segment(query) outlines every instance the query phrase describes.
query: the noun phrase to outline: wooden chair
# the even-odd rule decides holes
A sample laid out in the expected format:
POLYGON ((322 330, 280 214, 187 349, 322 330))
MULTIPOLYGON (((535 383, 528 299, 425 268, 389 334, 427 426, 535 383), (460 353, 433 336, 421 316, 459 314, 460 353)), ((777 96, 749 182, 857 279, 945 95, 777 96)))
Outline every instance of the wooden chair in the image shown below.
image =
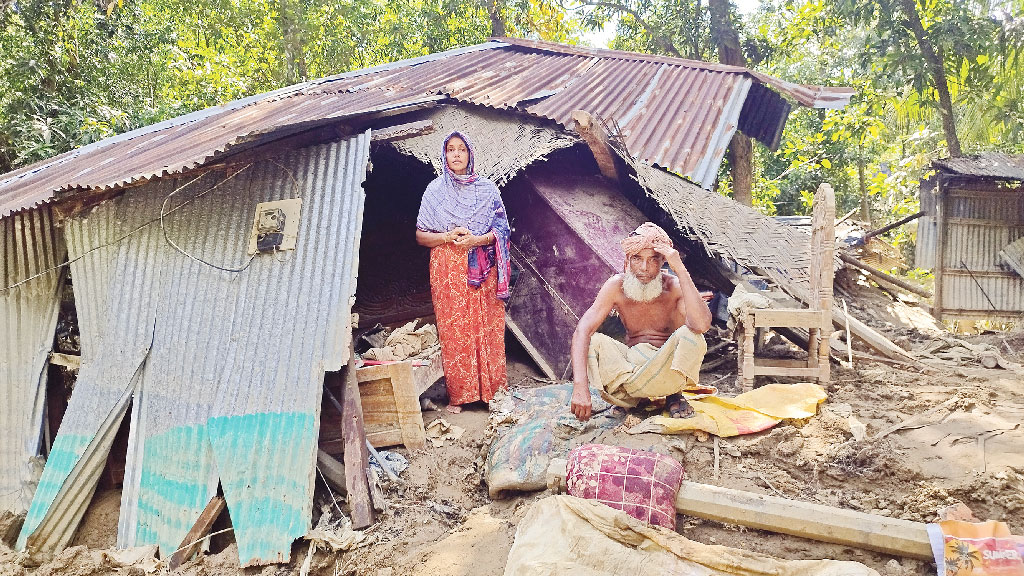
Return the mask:
POLYGON ((738 375, 744 391, 753 390, 755 376, 767 375, 814 378, 819 384, 828 383, 830 376, 829 361, 833 303, 833 278, 835 202, 833 188, 824 182, 818 188, 813 199, 810 270, 811 289, 808 308, 781 308, 751 309, 740 314, 740 332, 737 336, 738 375), (803 328, 809 331, 807 360, 755 358, 755 336, 761 331, 772 328, 803 328))

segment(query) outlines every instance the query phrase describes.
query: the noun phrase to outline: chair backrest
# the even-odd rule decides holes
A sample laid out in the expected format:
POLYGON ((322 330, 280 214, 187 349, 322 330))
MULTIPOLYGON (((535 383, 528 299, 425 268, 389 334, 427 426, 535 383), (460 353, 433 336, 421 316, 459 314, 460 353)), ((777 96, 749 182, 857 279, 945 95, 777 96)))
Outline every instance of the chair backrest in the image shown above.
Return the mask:
POLYGON ((814 196, 812 208, 812 225, 810 261, 810 272, 811 288, 809 309, 832 311, 833 291, 835 237, 834 233, 835 221, 835 204, 834 191, 828 183, 821 183, 814 196))

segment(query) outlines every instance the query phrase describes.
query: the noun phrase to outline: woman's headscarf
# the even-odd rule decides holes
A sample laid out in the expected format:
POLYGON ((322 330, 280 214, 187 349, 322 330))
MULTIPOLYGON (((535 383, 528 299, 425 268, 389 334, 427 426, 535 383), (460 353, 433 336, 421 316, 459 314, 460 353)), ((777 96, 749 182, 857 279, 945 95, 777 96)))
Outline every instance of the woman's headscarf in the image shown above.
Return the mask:
POLYGON ((459 226, 467 227, 474 235, 481 235, 494 231, 496 239, 495 244, 471 249, 468 255, 468 281, 470 286, 478 288, 483 282, 492 267, 497 267, 498 277, 497 297, 503 300, 508 300, 510 270, 508 241, 511 233, 500 193, 494 183, 478 175, 475 170, 475 155, 472 143, 466 135, 458 131, 454 131, 444 138, 441 149, 441 165, 440 176, 428 184, 423 196, 417 221, 417 229, 433 232, 447 232, 459 226), (468 154, 468 163, 465 175, 455 174, 448 165, 446 155, 447 144, 454 137, 458 137, 465 143, 468 154))

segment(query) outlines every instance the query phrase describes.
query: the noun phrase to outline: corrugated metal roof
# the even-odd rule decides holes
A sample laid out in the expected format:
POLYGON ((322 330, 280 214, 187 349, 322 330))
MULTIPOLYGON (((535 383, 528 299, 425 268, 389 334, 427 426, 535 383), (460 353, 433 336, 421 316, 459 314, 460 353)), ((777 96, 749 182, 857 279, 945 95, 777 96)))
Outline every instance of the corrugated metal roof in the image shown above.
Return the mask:
POLYGON ((53 269, 63 261, 65 254, 64 243, 52 221, 52 215, 47 207, 22 213, 10 218, 0 219, 0 330, 6 336, 0 350, 0 463, 0 511, 7 510, 17 513, 27 512, 35 487, 33 459, 38 455, 41 441, 48 357, 57 320, 61 284, 59 271, 53 269), (42 275, 10 290, 1 289, 42 273, 42 275))
MULTIPOLYGON (((74 255, 96 249, 73 267, 80 308, 151 320, 147 338, 126 339, 119 347, 134 350, 143 342, 148 352, 134 396, 130 441, 118 534, 120 547, 158 543, 165 555, 175 549, 216 490, 218 478, 223 487, 243 566, 287 561, 293 541, 309 530, 320 395, 325 369, 337 369, 347 361, 350 307, 354 295, 363 201, 362 183, 369 158, 369 132, 342 142, 291 151, 269 162, 260 162, 210 191, 225 175, 212 173, 176 194, 169 207, 193 199, 163 220, 167 236, 195 257, 227 267, 243 266, 256 203, 299 196, 302 200, 297 250, 258 257, 241 273, 218 271, 183 255, 166 243, 158 219, 165 197, 184 182, 165 179, 109 201, 69 220, 74 255), (127 229, 139 231, 107 248, 95 249, 127 229), (117 295, 121 308, 111 311, 106 302, 117 295), (110 274, 124 269, 139 269, 139 275, 110 274)), ((63 469, 83 467, 74 449, 67 459, 48 462, 43 478, 59 492, 75 495, 56 499, 37 496, 24 535, 33 534, 30 546, 53 550, 62 546, 81 518, 66 511, 89 497, 96 480, 82 475, 69 479, 63 469), (62 522, 39 523, 59 513, 67 513, 62 522)), ((96 375, 117 369, 95 353, 96 341, 118 336, 98 329, 94 313, 80 314, 83 337, 83 367, 65 422, 80 422, 98 414, 123 413, 128 399, 101 393, 119 378, 97 379, 96 375)), ((57 441, 105 453, 100 440, 114 425, 63 427, 57 441)))
POLYGON ((987 152, 978 154, 934 161, 935 168, 951 173, 963 176, 972 176, 986 178, 1011 179, 1024 180, 1024 155, 1014 155, 996 152, 987 152))
POLYGON ((58 192, 118 187, 188 170, 246 145, 267 141, 281 134, 353 116, 445 98, 502 109, 513 108, 568 125, 572 110, 583 109, 622 129, 630 154, 707 184, 737 126, 750 127, 754 136, 774 146, 789 109, 776 90, 809 106, 838 107, 848 102, 853 90, 798 86, 737 67, 606 50, 585 50, 558 44, 505 39, 308 82, 206 110, 108 139, 13 172, 0 179, 0 216, 52 200, 58 192), (746 98, 752 82, 771 87, 746 98))

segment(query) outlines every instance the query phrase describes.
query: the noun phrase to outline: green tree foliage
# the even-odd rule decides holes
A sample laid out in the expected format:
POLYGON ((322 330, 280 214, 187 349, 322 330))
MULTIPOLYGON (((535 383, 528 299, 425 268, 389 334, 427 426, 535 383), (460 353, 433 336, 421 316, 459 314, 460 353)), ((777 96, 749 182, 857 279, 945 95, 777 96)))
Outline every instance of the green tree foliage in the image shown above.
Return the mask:
POLYGON ((0 9, 0 173, 115 134, 189 112, 306 80, 480 42, 490 37, 494 26, 500 26, 505 34, 568 42, 578 41, 579 24, 549 0, 483 0, 475 3, 446 0, 216 0, 198 3, 176 0, 9 0, 0 9))

